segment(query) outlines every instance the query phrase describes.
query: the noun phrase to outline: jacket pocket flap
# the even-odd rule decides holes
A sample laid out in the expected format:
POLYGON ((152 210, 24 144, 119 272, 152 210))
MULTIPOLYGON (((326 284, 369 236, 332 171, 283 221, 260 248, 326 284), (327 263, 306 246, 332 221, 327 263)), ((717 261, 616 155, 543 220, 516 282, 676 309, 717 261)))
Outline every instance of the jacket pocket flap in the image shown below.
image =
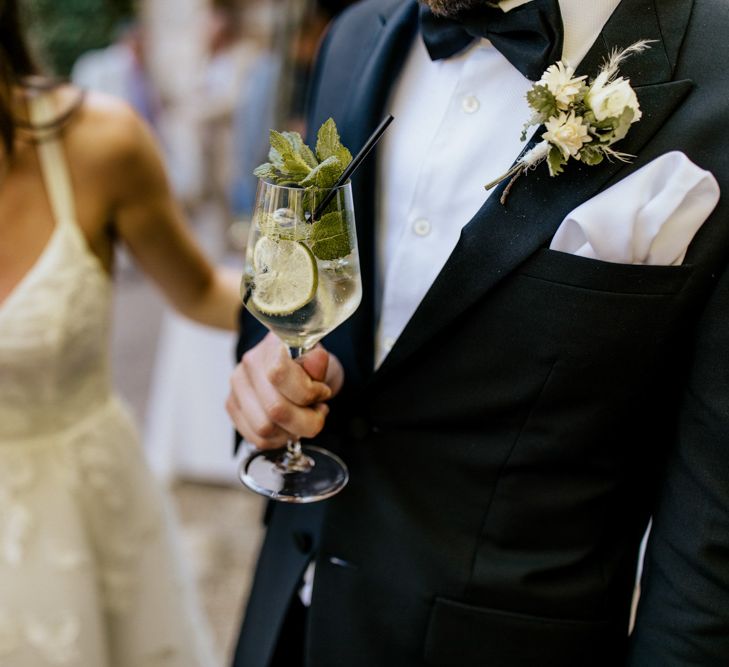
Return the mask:
POLYGON ((518 272, 525 276, 579 288, 626 294, 669 295, 679 292, 691 274, 692 266, 687 264, 675 266, 641 265, 621 264, 583 257, 555 250, 541 249, 522 265, 518 272))
POLYGON ((621 633, 609 622, 554 619, 513 613, 465 604, 437 597, 430 618, 426 639, 425 664, 446 667, 572 667, 615 667, 624 653, 627 640, 627 628, 621 633))

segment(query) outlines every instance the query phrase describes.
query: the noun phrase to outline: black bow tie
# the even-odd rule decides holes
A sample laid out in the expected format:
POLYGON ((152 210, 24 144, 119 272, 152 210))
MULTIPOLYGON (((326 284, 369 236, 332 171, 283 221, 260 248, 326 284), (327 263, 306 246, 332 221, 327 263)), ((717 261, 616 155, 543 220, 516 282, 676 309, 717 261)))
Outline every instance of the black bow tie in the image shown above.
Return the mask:
POLYGON ((545 70, 561 58, 563 43, 563 26, 558 0, 533 0, 508 12, 489 6, 461 14, 455 19, 436 16, 425 6, 420 6, 420 24, 424 42, 432 60, 447 58, 468 46, 475 38, 486 37, 524 76, 533 81, 539 80, 545 70))

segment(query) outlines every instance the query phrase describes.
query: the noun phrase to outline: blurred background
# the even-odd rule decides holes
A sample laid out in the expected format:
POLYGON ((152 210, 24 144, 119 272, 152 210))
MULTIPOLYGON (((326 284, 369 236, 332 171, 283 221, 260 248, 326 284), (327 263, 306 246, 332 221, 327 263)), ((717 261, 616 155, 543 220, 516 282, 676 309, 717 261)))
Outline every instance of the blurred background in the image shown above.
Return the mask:
MULTIPOLYGON (((155 130, 173 187, 196 236, 215 262, 240 266, 256 187, 252 170, 267 158, 269 128, 303 131, 307 84, 319 42, 330 21, 353 0, 24 0, 24 18, 31 44, 46 73, 71 79, 81 87, 103 91, 128 100, 155 130)), ((262 500, 242 487, 236 476, 238 462, 232 455, 233 434, 224 407, 234 356, 235 336, 190 323, 173 314, 121 249, 117 259, 113 351, 116 384, 137 417, 150 463, 161 484, 170 489, 182 526, 183 542, 219 651, 226 661, 234 645, 261 536, 262 500)))

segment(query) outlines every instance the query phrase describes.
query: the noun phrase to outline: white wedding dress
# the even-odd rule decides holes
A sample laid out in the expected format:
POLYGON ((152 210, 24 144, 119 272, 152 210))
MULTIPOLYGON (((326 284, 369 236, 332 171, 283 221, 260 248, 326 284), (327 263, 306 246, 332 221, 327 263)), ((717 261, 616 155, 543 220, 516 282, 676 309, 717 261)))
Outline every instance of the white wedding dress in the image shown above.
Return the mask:
MULTIPOLYGON (((38 145, 43 175, 56 222, 52 236, 36 263, 0 306, 0 666, 5 667, 41 667, 53 665, 76 667, 210 667, 217 664, 193 603, 191 584, 182 574, 164 499, 148 471, 132 420, 110 387, 109 336, 111 282, 75 221, 73 195, 60 141, 48 140, 38 145)), ((49 101, 39 97, 31 106, 35 121, 49 117, 49 101)))

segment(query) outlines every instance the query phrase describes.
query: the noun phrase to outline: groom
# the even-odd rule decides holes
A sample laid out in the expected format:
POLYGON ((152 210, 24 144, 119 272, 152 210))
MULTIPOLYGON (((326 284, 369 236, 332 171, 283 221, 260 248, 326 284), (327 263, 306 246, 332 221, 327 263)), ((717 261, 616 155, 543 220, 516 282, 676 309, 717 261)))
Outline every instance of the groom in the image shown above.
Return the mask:
POLYGON ((515 667, 643 667, 726 666, 729 660, 729 204, 723 197, 690 243, 682 262, 672 266, 614 261, 550 249, 560 223, 578 206, 605 192, 600 209, 609 226, 631 223, 622 213, 632 205, 609 190, 677 151, 695 173, 712 172, 723 194, 729 192, 729 80, 726 76, 728 17, 723 0, 508 0, 495 9, 482 0, 365 0, 347 11, 330 30, 322 46, 315 77, 309 131, 334 116, 346 145, 356 152, 387 111, 396 116, 381 145, 353 177, 365 296, 359 310, 299 366, 286 358, 276 341, 244 314, 239 352, 246 353, 234 374, 228 409, 241 435, 259 447, 281 446, 289 434, 313 435, 350 465, 351 481, 340 495, 313 505, 270 504, 268 526, 236 654, 236 667, 285 664, 315 667, 413 667, 420 665, 515 667), (505 171, 525 147, 518 136, 531 114, 523 96, 547 67, 561 57, 591 77, 612 50, 650 39, 652 48, 625 61, 620 70, 636 91, 643 116, 615 148, 636 157, 589 166, 573 160, 554 178, 544 163, 515 182, 504 205, 499 201, 507 183, 487 194, 482 185, 505 171), (639 542, 653 517, 634 632, 627 634, 639 542))

